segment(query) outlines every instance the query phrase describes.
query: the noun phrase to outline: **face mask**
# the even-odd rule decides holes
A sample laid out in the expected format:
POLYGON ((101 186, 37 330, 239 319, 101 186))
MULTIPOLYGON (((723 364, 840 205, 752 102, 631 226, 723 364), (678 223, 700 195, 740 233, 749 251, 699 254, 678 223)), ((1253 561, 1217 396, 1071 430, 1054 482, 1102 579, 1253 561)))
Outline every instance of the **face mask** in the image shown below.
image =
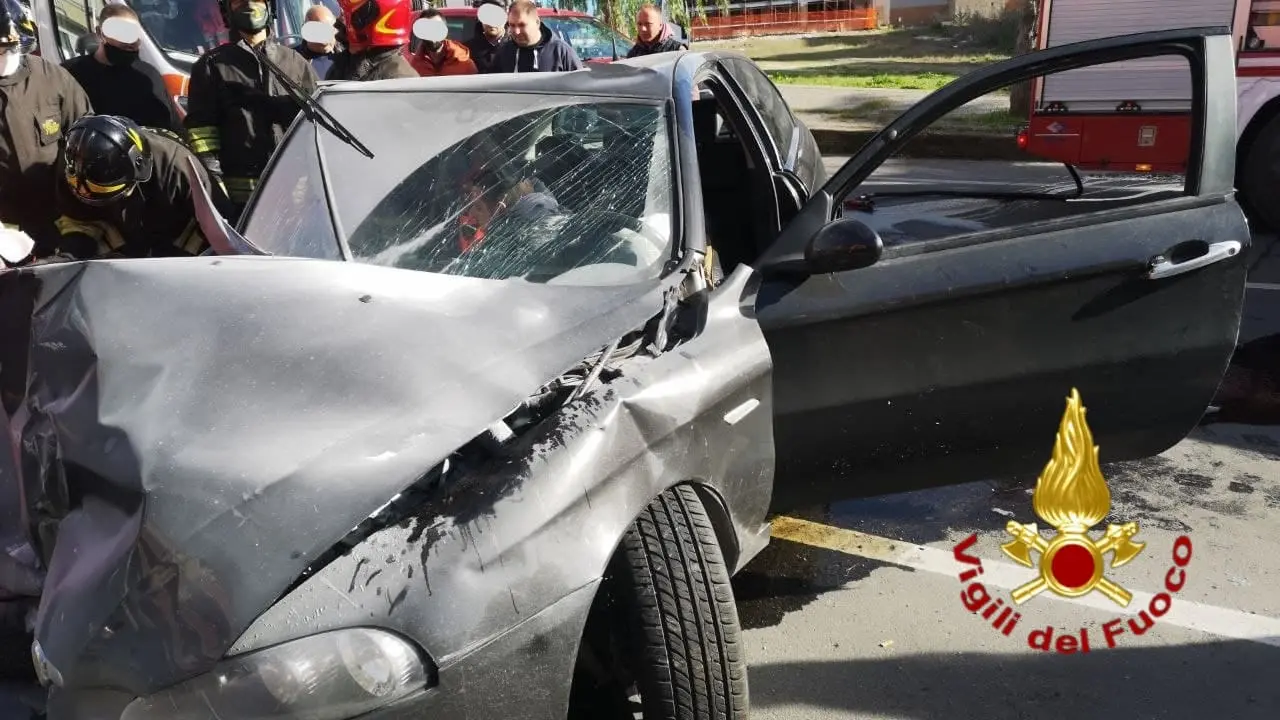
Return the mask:
POLYGON ((266 28, 268 19, 267 6, 266 2, 248 2, 231 11, 230 15, 231 23, 237 30, 255 33, 266 28))
POLYGON ((0 77, 7 77, 12 75, 17 72, 20 66, 22 55, 16 52, 12 52, 0 56, 0 77))
POLYGON ((136 61, 139 55, 138 51, 131 51, 112 45, 104 43, 103 47, 106 60, 110 64, 114 66, 126 66, 131 64, 136 61))

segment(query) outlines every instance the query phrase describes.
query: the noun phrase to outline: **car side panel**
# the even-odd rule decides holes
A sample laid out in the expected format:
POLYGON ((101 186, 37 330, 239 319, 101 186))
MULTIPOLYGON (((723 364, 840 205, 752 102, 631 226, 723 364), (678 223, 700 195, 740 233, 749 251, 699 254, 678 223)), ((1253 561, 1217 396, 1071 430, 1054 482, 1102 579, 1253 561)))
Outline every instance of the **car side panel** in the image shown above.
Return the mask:
MULTIPOLYGON (((592 390, 537 431, 519 441, 516 457, 499 473, 461 478, 448 484, 411 519, 378 532, 312 576, 256 620, 231 650, 237 654, 320 631, 356 624, 383 627, 416 639, 441 668, 441 683, 458 683, 453 668, 466 666, 466 658, 509 629, 527 621, 576 590, 597 582, 624 532, 643 508, 666 488, 683 481, 702 483, 726 502, 734 537, 723 539, 732 572, 767 542, 766 516, 773 474, 771 364, 766 342, 750 309, 754 290, 751 270, 744 267, 727 279, 708 306, 704 329, 695 339, 656 358, 634 358, 622 366, 622 376, 592 390)), ((563 717, 565 696, 554 689, 544 693, 518 687, 526 702, 512 704, 506 717, 563 717)), ((480 696, 503 689, 465 684, 480 696)), ((580 613, 565 622, 583 623, 580 613)))
POLYGON ((1155 281, 1142 277, 1149 258, 1182 239, 1200 238, 1207 242, 1248 241, 1247 227, 1235 203, 1123 218, 1078 229, 1045 232, 931 253, 896 257, 859 271, 813 278, 759 312, 774 355, 779 483, 775 490, 776 510, 837 498, 965 482, 998 476, 1035 477, 1049 457, 1063 405, 1072 387, 1079 388, 1103 462, 1149 457, 1175 444, 1193 427, 1212 398, 1235 346, 1247 265, 1243 254, 1173 278, 1155 281))

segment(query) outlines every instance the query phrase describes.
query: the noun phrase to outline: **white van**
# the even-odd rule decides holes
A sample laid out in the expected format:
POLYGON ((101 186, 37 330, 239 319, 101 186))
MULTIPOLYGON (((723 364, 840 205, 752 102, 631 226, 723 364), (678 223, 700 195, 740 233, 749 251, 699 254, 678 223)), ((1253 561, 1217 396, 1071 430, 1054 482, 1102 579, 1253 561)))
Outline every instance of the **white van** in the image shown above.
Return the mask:
MULTIPOLYGON (((38 29, 38 53, 46 58, 60 62, 92 50, 96 41, 97 16, 106 4, 128 4, 138 13, 146 33, 142 41, 140 58, 158 68, 180 113, 185 116, 187 85, 192 65, 208 49, 227 41, 228 34, 216 0, 137 0, 127 3, 122 0, 22 0, 29 4, 38 29)), ((308 6, 325 4, 338 16, 339 9, 335 0, 276 0, 274 32, 280 37, 296 43, 308 6)))

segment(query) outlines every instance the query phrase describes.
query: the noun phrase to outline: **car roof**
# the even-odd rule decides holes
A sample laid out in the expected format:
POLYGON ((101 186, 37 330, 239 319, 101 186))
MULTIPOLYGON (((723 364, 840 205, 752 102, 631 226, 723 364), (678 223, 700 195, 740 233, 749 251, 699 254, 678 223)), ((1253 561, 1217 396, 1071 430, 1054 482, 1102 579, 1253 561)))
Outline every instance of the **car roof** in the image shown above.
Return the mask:
POLYGON ((328 83, 321 85, 324 93, 373 92, 421 92, 425 91, 479 93, 525 93, 551 95, 607 96, 661 100, 671 99, 678 66, 682 68, 695 68, 715 59, 744 56, 732 51, 686 51, 675 53, 660 53, 608 63, 586 63, 583 71, 544 73, 493 73, 434 77, 402 78, 375 81, 328 83))

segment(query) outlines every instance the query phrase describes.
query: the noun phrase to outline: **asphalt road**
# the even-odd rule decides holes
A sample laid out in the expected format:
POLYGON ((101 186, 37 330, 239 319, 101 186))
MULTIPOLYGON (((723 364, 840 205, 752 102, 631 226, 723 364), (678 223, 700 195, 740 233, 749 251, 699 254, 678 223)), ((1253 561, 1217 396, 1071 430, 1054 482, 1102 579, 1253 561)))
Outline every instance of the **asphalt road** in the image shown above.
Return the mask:
MULTIPOLYGON (((753 717, 759 720, 853 718, 977 720, 1089 717, 1170 718, 1280 718, 1280 687, 1274 675, 1280 663, 1280 481, 1280 425, 1206 425, 1161 456, 1140 462, 1102 466, 1111 491, 1111 523, 1137 522, 1142 550, 1124 567, 1108 569, 1105 576, 1135 595, 1127 609, 1099 594, 1068 601, 1045 591, 1015 609, 1020 615, 1007 636, 991 626, 1010 602, 1010 590, 1036 577, 1036 570, 1017 565, 1001 551, 1008 521, 1040 522, 1030 507, 1034 477, 1017 486, 982 483, 820 506, 775 523, 775 540, 734 581, 746 635, 753 717), (965 608, 964 592, 975 581, 1001 603, 989 621, 965 608), (963 553, 981 560, 983 573, 961 583, 959 573, 976 566, 956 560, 955 547, 972 534, 976 542, 963 553), (1179 574, 1170 575, 1177 538, 1190 542, 1191 558, 1179 574), (1032 648, 1031 640, 1043 641, 1046 627, 1055 630, 1048 650, 1032 648), (1166 609, 1162 595, 1167 581, 1178 587, 1166 609), (1082 653, 1082 630, 1090 649, 1082 653)), ((1267 257, 1251 273, 1242 340, 1280 332, 1280 265, 1267 257)), ((880 177, 953 172, 957 167, 944 162, 912 162, 889 167, 880 177)), ((999 181, 1000 166, 972 170, 999 181)), ((1004 167, 1007 173, 1036 173, 1036 169, 1004 167)), ((1256 238, 1256 248, 1270 248, 1270 238, 1256 238)))

